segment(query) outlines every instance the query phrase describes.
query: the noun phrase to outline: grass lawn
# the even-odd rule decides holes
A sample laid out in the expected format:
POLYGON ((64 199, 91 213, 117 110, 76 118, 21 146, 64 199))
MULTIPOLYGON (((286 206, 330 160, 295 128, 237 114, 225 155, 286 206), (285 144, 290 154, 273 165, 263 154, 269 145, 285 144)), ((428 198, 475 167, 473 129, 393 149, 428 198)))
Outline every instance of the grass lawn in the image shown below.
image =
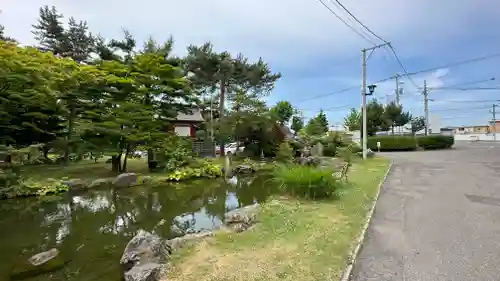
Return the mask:
MULTIPOLYGON (((117 172, 111 172, 111 163, 105 163, 105 159, 101 159, 96 163, 92 160, 83 160, 76 163, 71 163, 67 166, 57 165, 42 165, 22 166, 22 175, 37 181, 42 182, 49 178, 56 179, 62 179, 64 176, 72 179, 80 179, 91 182, 93 180, 103 178, 108 178, 117 176, 117 172)), ((165 174, 162 173, 150 173, 147 165, 146 158, 139 159, 135 158, 129 158, 127 161, 127 172, 131 172, 143 175, 160 176, 165 174)), ((221 157, 211 158, 213 163, 216 164, 224 165, 225 160, 221 157)), ((235 159, 232 164, 235 165, 240 164, 243 162, 235 159)))
POLYGON ((264 205, 260 214, 260 222, 252 230, 238 234, 223 232, 219 233, 214 237, 174 254, 173 261, 167 280, 187 281, 204 280, 220 281, 285 280, 301 281, 316 280, 338 280, 346 265, 350 251, 363 226, 379 185, 387 170, 390 161, 380 158, 375 158, 364 162, 355 162, 349 175, 350 186, 345 189, 339 199, 326 201, 307 201, 292 199, 273 200, 264 205))
MULTIPOLYGON (((101 178, 115 177, 117 173, 111 171, 111 164, 106 162, 102 159, 96 163, 92 160, 85 160, 75 163, 71 163, 67 166, 57 165, 35 165, 22 167, 22 173, 23 177, 28 177, 38 181, 42 182, 48 178, 59 179, 66 177, 73 179, 81 179, 86 181, 90 181, 101 178)), ((128 172, 134 172, 140 174, 148 174, 149 172, 147 164, 145 159, 136 159, 132 158, 127 160, 127 167, 128 172)))

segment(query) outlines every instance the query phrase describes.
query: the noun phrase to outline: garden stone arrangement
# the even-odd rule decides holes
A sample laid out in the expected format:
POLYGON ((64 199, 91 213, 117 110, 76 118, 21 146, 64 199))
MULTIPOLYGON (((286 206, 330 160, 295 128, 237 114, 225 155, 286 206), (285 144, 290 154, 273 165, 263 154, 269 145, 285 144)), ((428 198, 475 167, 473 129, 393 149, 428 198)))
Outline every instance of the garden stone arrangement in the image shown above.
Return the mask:
MULTIPOLYGON (((164 241, 157 235, 140 229, 139 231, 129 242, 126 247, 120 260, 124 272, 123 275, 125 281, 158 281, 168 273, 168 264, 172 252, 180 249, 192 243, 198 242, 203 239, 210 237, 214 235, 214 231, 201 231, 197 233, 187 234, 183 236, 164 241)), ((241 232, 248 229, 257 221, 256 216, 259 206, 257 204, 234 210, 226 214, 226 219, 224 228, 236 232, 241 232)))

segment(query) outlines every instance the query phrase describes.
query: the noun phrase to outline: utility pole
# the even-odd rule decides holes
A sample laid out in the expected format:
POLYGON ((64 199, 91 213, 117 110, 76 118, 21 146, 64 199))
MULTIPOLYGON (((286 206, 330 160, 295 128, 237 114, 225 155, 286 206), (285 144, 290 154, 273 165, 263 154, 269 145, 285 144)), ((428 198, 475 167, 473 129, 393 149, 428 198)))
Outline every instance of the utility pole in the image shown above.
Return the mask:
POLYGON ((428 106, 428 100, 429 102, 428 96, 428 92, 427 87, 426 80, 424 80, 424 88, 423 92, 424 98, 424 105, 425 123, 425 134, 427 137, 428 133, 429 125, 428 106))
POLYGON ((496 135, 496 106, 498 105, 494 104, 492 106, 492 111, 491 111, 493 119, 492 122, 493 120, 493 131, 494 141, 496 141, 497 140, 496 135))
POLYGON ((397 105, 400 105, 400 94, 399 81, 400 83, 399 78, 399 74, 397 74, 395 75, 396 87, 396 101, 397 105))
MULTIPOLYGON (((367 118, 366 101, 366 97, 367 93, 366 92, 367 85, 366 78, 366 63, 367 59, 366 52, 369 51, 374 51, 375 49, 391 44, 387 42, 386 43, 369 48, 365 49, 362 49, 362 92, 361 90, 362 98, 362 141, 363 155, 363 159, 367 159, 367 118)), ((371 85, 370 90, 370 95, 372 94, 375 87, 375 85, 371 85)))

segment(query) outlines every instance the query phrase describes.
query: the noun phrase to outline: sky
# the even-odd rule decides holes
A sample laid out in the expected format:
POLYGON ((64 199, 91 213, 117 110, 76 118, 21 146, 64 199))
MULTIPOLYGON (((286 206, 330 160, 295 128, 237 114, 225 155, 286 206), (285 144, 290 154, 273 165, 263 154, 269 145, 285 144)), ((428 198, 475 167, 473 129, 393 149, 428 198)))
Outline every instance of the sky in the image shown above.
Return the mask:
MULTIPOLYGON (((0 24, 5 26, 7 35, 15 38, 23 44, 35 44, 31 25, 36 22, 39 8, 44 5, 55 6, 67 19, 71 16, 78 20, 86 20, 92 33, 99 33, 106 38, 122 38, 122 29, 126 27, 141 42, 151 36, 160 43, 172 35, 175 41, 175 54, 183 55, 188 44, 201 44, 210 40, 218 51, 240 52, 253 60, 262 57, 274 71, 283 74, 273 91, 266 99, 270 106, 281 100, 287 100, 303 112, 306 119, 316 115, 320 109, 324 109, 331 124, 340 124, 351 107, 359 108, 361 101, 361 49, 374 46, 345 25, 317 0, 149 0, 135 1, 127 0, 87 1, 53 0, 0 0, 0 24), (340 91, 347 88, 354 88, 348 91, 340 91)), ((496 0, 376 0, 340 0, 347 9, 379 36, 391 43, 406 70, 411 73, 500 52, 500 33, 497 28, 500 24, 500 1, 496 0)), ((500 57, 454 67, 445 67, 408 78, 388 48, 378 48, 371 55, 367 63, 367 84, 399 74, 403 93, 401 100, 403 107, 415 116, 423 116, 423 101, 421 90, 425 79, 429 88, 429 115, 439 116, 442 126, 485 125, 493 116, 489 111, 496 99, 500 103, 500 57), (453 90, 437 89, 464 84, 463 88, 478 87, 499 89, 495 90, 453 90), (468 83, 497 78, 481 83, 468 83)), ((384 103, 394 99, 395 80, 377 84, 373 97, 384 103)), ((358 32, 362 33, 362 27, 354 22, 333 0, 323 0, 327 5, 358 32)), ((371 36, 371 41, 381 43, 371 36)))

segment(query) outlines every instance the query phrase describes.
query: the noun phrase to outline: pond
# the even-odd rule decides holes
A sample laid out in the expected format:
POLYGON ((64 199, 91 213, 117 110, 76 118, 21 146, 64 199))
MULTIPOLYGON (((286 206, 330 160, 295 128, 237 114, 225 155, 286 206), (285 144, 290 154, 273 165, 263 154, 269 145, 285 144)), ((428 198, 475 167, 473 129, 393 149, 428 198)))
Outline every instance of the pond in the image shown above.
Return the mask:
POLYGON ((82 194, 66 195, 62 197, 29 198, 5 200, 0 201, 0 252, 2 259, 0 266, 0 280, 9 280, 12 273, 22 271, 24 263, 33 255, 57 247, 66 265, 58 270, 44 274, 29 277, 23 276, 16 280, 80 280, 91 281, 95 280, 118 281, 122 279, 122 273, 119 263, 120 258, 127 243, 139 229, 154 231, 162 237, 168 239, 198 230, 212 229, 222 224, 226 212, 241 207, 265 201, 273 192, 272 185, 267 175, 255 175, 251 177, 233 178, 229 180, 202 180, 194 182, 151 187, 143 186, 120 189, 91 190, 82 194))

